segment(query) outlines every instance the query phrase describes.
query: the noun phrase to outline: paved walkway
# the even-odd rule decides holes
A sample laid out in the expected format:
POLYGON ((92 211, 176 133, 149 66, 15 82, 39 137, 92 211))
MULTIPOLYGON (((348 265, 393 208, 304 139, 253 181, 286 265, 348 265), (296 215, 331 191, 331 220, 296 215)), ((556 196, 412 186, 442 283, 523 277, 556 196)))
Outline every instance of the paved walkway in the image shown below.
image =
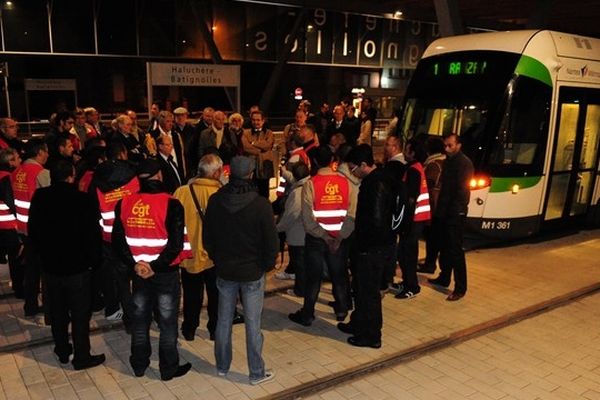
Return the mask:
MULTIPOLYGON (((274 380, 257 387, 248 385, 243 326, 234 326, 234 359, 230 374, 226 379, 215 375, 213 349, 205 330, 200 330, 194 342, 181 341, 180 355, 193 364, 193 370, 184 377, 168 382, 159 380, 157 354, 153 354, 151 366, 144 378, 135 378, 128 364, 129 338, 121 328, 92 336, 92 346, 95 351, 107 353, 107 363, 91 370, 75 372, 70 365, 61 367, 53 353, 51 344, 0 355, 0 399, 56 398, 109 399, 183 398, 190 399, 251 399, 290 396, 297 390, 338 382, 349 373, 354 373, 415 350, 431 348, 505 320, 523 311, 543 307, 574 292, 600 287, 600 270, 597 256, 600 252, 600 231, 595 230, 548 242, 515 246, 508 248, 479 250, 468 253, 469 292, 462 301, 451 303, 444 301, 446 295, 423 283, 421 294, 412 300, 398 300, 388 295, 384 300, 384 318, 383 347, 379 350, 350 347, 345 341, 347 336, 336 330, 334 313, 325 303, 332 298, 327 285, 322 291, 321 302, 317 307, 317 318, 311 327, 302 327, 290 322, 286 316, 300 307, 300 299, 281 294, 268 297, 265 301, 263 324, 265 339, 264 355, 268 367, 278 373, 274 380)), ((6 311, 6 304, 15 309, 14 301, 5 299, 1 305, 0 318, 4 343, 13 343, 31 332, 43 337, 47 328, 36 328, 25 333, 20 327, 35 323, 23 319, 17 312, 12 318, 6 311)), ((446 385, 431 392, 423 377, 420 398, 429 398, 428 393, 443 395, 446 385)), ((476 379, 480 371, 475 364, 460 372, 476 379)), ((475 393, 462 393, 459 388, 462 384, 450 388, 460 397, 445 396, 440 398, 462 398, 475 393)), ((444 359, 456 358, 463 363, 466 356, 452 350, 444 359)), ((399 375, 394 368, 393 376, 401 382, 411 380, 411 375, 399 375)), ((503 352, 506 348, 488 343, 490 349, 503 352)), ((443 368, 442 373, 452 377, 453 369, 443 368)), ((335 391, 325 398, 340 398, 335 391)), ((512 360, 490 355, 509 364, 512 360)), ((476 346, 471 357, 478 357, 476 346)), ((153 332, 155 347, 158 332, 153 332)), ((343 387, 355 387, 347 382, 343 387)), ((431 380, 423 371, 419 373, 431 380)), ((563 341, 556 346, 566 346, 563 341)))

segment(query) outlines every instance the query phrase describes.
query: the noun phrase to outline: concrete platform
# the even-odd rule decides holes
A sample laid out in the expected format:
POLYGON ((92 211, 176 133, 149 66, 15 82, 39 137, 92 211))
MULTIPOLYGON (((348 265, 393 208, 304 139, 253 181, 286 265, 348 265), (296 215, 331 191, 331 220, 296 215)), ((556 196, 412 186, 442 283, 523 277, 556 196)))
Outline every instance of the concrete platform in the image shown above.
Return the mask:
MULTIPOLYGON (((0 356, 0 399, 78 398, 87 399, 160 399, 181 398, 226 399, 291 398, 311 393, 407 358, 419 358, 433 349, 449 345, 564 303, 600 289, 600 231, 594 230, 547 242, 473 251, 467 254, 469 289, 466 298, 453 303, 445 302, 446 293, 441 293, 426 283, 427 275, 421 275, 422 291, 415 299, 398 300, 389 295, 383 300, 384 312, 383 347, 379 350, 355 348, 346 344, 346 336, 336 329, 335 315, 325 302, 332 299, 329 287, 324 284, 317 310, 317 318, 311 327, 301 327, 289 321, 286 316, 300 307, 301 299, 279 293, 266 298, 263 319, 263 332, 265 336, 264 356, 268 368, 274 369, 277 375, 274 380, 257 387, 248 385, 243 326, 234 326, 234 361, 228 378, 217 377, 214 365, 213 347, 204 328, 205 320, 194 342, 180 341, 180 356, 193 364, 193 370, 184 377, 167 382, 159 381, 157 350, 157 332, 153 331, 154 352, 151 365, 144 378, 135 378, 128 363, 129 338, 122 329, 109 329, 91 337, 93 351, 106 353, 107 361, 104 365, 87 371, 74 371, 71 366, 61 366, 52 352, 52 344, 11 351, 31 339, 42 341, 49 335, 48 328, 22 317, 21 302, 10 298, 1 299, 0 308, 0 343, 5 351, 0 356)), ((269 279, 269 287, 284 287, 286 283, 269 279)), ((95 316, 94 326, 102 326, 104 322, 101 317, 95 316)))

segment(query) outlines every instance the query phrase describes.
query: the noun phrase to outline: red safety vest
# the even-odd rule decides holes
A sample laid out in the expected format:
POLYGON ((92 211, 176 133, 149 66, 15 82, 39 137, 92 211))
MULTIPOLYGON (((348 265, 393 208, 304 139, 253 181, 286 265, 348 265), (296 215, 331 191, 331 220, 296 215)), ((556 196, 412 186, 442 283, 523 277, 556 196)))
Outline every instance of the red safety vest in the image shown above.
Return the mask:
POLYGON ((313 207, 313 214, 317 222, 331 237, 337 237, 341 229, 348 210, 349 202, 349 187, 348 180, 344 177, 340 175, 316 175, 310 179, 313 183, 314 192, 313 207))
MULTIPOLYGON (((301 147, 293 150, 290 155, 290 158, 296 155, 298 155, 304 164, 306 164, 310 171, 310 160, 305 150, 301 147)), ((279 179, 279 183, 275 194, 279 197, 283 196, 285 193, 287 182, 285 178, 280 174, 279 179)))
POLYGON ((101 215, 99 222, 102 229, 103 241, 110 243, 111 241, 112 228, 115 216, 114 210, 117 202, 122 199, 138 192, 140 188, 138 177, 135 177, 124 185, 103 194, 99 189, 96 189, 101 215))
MULTIPOLYGON (((17 220, 15 214, 11 211, 9 207, 4 201, 5 200, 0 199, 0 230, 15 230, 17 227, 17 220)), ((0 171, 0 181, 6 177, 12 175, 7 171, 0 171)))
POLYGON ((36 189, 36 177, 44 170, 43 166, 37 163, 24 163, 12 173, 11 180, 15 202, 17 225, 17 229, 20 233, 27 234, 27 226, 29 214, 29 209, 31 204, 31 200, 36 189))
MULTIPOLYGON (((415 211, 413 221, 418 222, 423 222, 431 220, 431 210, 429 200, 429 193, 426 180, 424 169, 421 163, 415 162, 408 167, 413 168, 419 172, 420 176, 420 193, 416 200, 415 211)), ((405 172, 403 179, 405 183, 407 180, 407 172, 405 172)))
POLYGON ((90 184, 93 177, 94 170, 87 170, 80 179, 78 185, 78 190, 82 192, 87 193, 90 184))
MULTIPOLYGON (((172 197, 166 193, 149 194, 145 193, 136 193, 123 199, 121 205, 121 218, 127 243, 136 262, 144 261, 151 262, 157 259, 166 246, 168 239, 168 234, 165 222, 167 213, 168 203, 172 197)), ((170 265, 175 266, 179 265, 182 260, 193 257, 186 230, 184 227, 184 243, 183 248, 179 255, 170 265)))

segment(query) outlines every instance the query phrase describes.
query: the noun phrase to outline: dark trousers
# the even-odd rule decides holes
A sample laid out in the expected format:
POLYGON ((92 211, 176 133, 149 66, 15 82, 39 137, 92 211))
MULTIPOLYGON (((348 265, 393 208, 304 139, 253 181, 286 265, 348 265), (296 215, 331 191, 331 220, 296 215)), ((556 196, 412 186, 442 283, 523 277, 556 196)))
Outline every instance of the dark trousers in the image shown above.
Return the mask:
POLYGON ((89 325, 91 314, 91 299, 90 295, 91 285, 91 271, 86 271, 74 275, 64 276, 45 274, 45 281, 47 293, 49 313, 52 320, 51 330, 55 345, 55 353, 60 356, 68 356, 73 349, 74 354, 73 363, 85 363, 90 357, 89 325), (73 342, 73 347, 69 344, 68 324, 71 323, 71 334, 73 342))
POLYGON ((93 304, 103 303, 105 307, 105 316, 109 316, 118 310, 120 306, 117 291, 116 274, 114 270, 116 266, 120 262, 113 253, 111 244, 107 242, 102 242, 102 264, 93 273, 93 282, 92 286, 93 300, 93 304))
POLYGON ((444 282, 449 282, 453 271, 455 284, 454 291, 460 294, 465 294, 467 290, 467 282, 466 263, 463 245, 463 240, 465 216, 454 216, 443 220, 443 224, 442 235, 443 239, 440 256, 440 269, 441 267, 440 279, 444 282))
POLYGON ((159 368, 162 380, 173 377, 179 365, 179 356, 177 347, 179 302, 181 291, 178 269, 174 267, 175 271, 157 274, 147 279, 143 279, 137 276, 133 276, 133 300, 134 306, 132 318, 131 352, 130 363, 135 372, 144 372, 150 364, 151 347, 149 330, 152 321, 153 309, 156 314, 160 334, 159 339, 159 368))
POLYGON ((439 218, 433 218, 430 225, 425 227, 424 231, 424 235, 426 243, 426 251, 425 264, 435 266, 440 252, 441 242, 441 236, 442 224, 439 218))
POLYGON ((383 322, 380 289, 383 274, 386 267, 395 261, 395 245, 390 245, 370 249, 365 253, 359 253, 356 265, 355 278, 357 291, 355 301, 355 310, 351 315, 350 324, 356 336, 363 338, 369 341, 377 342, 381 340, 381 331, 383 322))
POLYGON ((331 253, 324 239, 316 238, 310 235, 306 235, 305 244, 305 254, 306 284, 304 296, 303 314, 304 318, 309 319, 314 318, 314 311, 316 302, 319 294, 322 281, 323 267, 324 261, 328 268, 330 278, 332 282, 333 294, 335 301, 334 310, 337 316, 343 316, 347 315, 350 300, 348 294, 348 287, 347 254, 348 252, 346 240, 342 241, 340 246, 335 253, 331 253))
POLYGON ((286 272, 295 274, 294 293, 298 296, 303 297, 305 292, 306 282, 305 255, 305 246, 288 246, 289 262, 286 272), (288 269, 289 269, 294 272, 289 272, 288 269))
POLYGON ((7 256, 12 289, 16 297, 20 298, 24 298, 24 264, 23 253, 19 256, 20 245, 12 245, 10 246, 2 246, 0 251, 4 252, 7 256))
POLYGON ((24 260, 25 264, 24 275, 24 296, 25 294, 24 309, 25 313, 32 313, 39 307, 38 298, 40 292, 41 276, 41 262, 38 255, 33 251, 31 243, 27 236, 22 235, 21 238, 24 245, 24 260))
POLYGON ((255 183, 257 186, 259 195, 260 195, 268 199, 269 199, 269 184, 270 180, 268 178, 264 179, 260 178, 262 179, 255 178, 255 183))
POLYGON ((402 280, 405 290, 415 290, 419 289, 419 284, 416 270, 418 261, 419 242, 418 242, 423 230, 425 223, 423 222, 412 222, 411 227, 407 234, 401 236, 398 251, 398 259, 402 272, 402 280))
MULTIPOLYGON (((381 284, 380 286, 380 290, 384 290, 388 289, 389 285, 393 283, 396 272, 398 262, 397 261, 397 257, 393 257, 389 261, 384 267, 384 271, 383 271, 381 284)), ((397 249, 399 244, 395 243, 391 245, 392 247, 393 254, 396 255, 398 251, 397 249)))
POLYGON ((183 292, 183 320, 181 328, 182 332, 188 332, 193 333, 198 327, 200 323, 200 315, 204 297, 204 291, 206 287, 207 299, 207 307, 208 317, 207 328, 210 333, 214 334, 216 327, 218 315, 218 291, 216 285, 216 268, 212 267, 199 273, 190 273, 184 268, 181 269, 181 280, 183 292))

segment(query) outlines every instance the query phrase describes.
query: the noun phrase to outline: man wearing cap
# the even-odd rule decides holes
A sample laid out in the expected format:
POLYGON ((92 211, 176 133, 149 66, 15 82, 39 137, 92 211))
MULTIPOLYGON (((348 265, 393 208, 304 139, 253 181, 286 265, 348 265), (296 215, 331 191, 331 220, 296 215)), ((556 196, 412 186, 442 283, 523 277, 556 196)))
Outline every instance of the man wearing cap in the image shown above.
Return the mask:
POLYGON ((159 345, 159 367, 162 381, 185 375, 191 368, 190 362, 179 366, 179 356, 177 348, 179 302, 181 293, 179 278, 179 265, 182 260, 191 257, 191 250, 185 231, 183 207, 179 201, 165 193, 160 166, 156 160, 144 160, 138 167, 138 177, 140 181, 140 192, 121 199, 116 206, 112 237, 113 245, 117 254, 128 267, 135 272, 133 279, 133 303, 131 351, 130 362, 136 377, 142 377, 150 363, 151 346, 149 333, 153 310, 157 319, 160 332, 159 345))
POLYGON ((198 136, 199 136, 193 126, 187 122, 189 114, 187 109, 183 107, 178 107, 173 111, 175 122, 173 129, 182 138, 185 158, 187 163, 187 171, 185 171, 185 175, 189 177, 193 177, 196 171, 194 170, 198 164, 199 159, 197 157, 198 136))
POLYGON ((209 256, 215 263, 219 296, 215 347, 216 367, 219 376, 225 376, 229 371, 232 359, 232 342, 231 338, 232 324, 238 293, 241 293, 245 316, 246 340, 250 384, 257 385, 273 378, 274 373, 265 369, 264 361, 262 357, 263 337, 260 327, 264 296, 265 273, 274 267, 278 249, 278 239, 271 206, 267 199, 259 195, 251 179, 255 166, 255 159, 242 156, 232 157, 230 168, 230 182, 209 198, 202 235, 204 246, 209 256))

